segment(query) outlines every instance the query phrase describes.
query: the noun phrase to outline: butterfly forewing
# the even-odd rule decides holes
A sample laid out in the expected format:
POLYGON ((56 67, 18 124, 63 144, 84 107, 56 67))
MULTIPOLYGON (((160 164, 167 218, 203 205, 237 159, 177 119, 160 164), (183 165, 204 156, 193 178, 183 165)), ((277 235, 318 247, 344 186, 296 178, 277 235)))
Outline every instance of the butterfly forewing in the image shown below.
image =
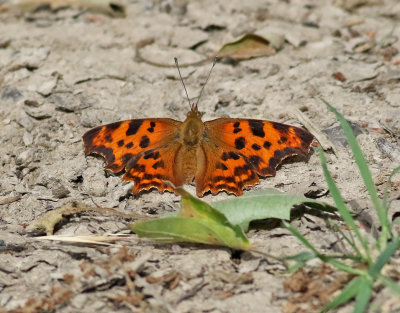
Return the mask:
POLYGON ((304 129, 284 124, 262 120, 221 118, 211 121, 205 122, 204 150, 215 156, 215 162, 209 164, 204 176, 198 175, 196 181, 198 188, 198 194, 203 191, 210 190, 214 193, 218 192, 218 188, 240 195, 244 186, 257 184, 258 180, 257 174, 261 176, 274 176, 277 167, 284 158, 293 155, 307 155, 314 137, 304 129))
POLYGON ((121 171, 126 168, 127 172, 124 177, 124 180, 133 180, 138 183, 138 177, 144 180, 141 189, 147 189, 160 186, 160 177, 173 181, 173 177, 169 177, 170 173, 166 173, 164 168, 159 165, 166 164, 171 160, 164 160, 162 157, 168 156, 164 151, 162 155, 160 149, 166 145, 173 146, 178 137, 181 122, 165 118, 158 118, 154 119, 139 119, 123 121, 97 127, 90 130, 83 135, 83 140, 86 154, 96 153, 101 155, 105 158, 106 168, 116 173, 121 171))

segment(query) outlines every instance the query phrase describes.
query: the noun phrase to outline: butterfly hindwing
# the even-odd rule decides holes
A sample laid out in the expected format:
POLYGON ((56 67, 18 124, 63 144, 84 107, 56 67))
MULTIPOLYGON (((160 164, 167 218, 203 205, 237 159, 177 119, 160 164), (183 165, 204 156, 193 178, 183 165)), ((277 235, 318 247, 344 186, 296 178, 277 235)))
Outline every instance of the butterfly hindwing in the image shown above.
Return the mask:
POLYGON ((184 183, 176 175, 176 165, 174 160, 180 149, 181 145, 178 143, 169 144, 165 146, 145 151, 139 154, 127 163, 125 169, 126 172, 122 179, 125 181, 134 181, 133 191, 134 195, 138 193, 142 190, 148 190, 154 187, 158 189, 161 192, 168 190, 173 192, 173 189, 164 182, 169 181, 178 187, 184 183))
POLYGON ((195 178, 196 186, 196 192, 199 197, 209 190, 214 195, 223 190, 238 195, 243 194, 242 189, 247 186, 253 185, 258 183, 259 179, 254 169, 249 165, 244 156, 237 153, 228 146, 221 143, 220 145, 215 145, 214 142, 205 140, 202 144, 201 148, 202 156, 198 161, 199 167, 195 178))

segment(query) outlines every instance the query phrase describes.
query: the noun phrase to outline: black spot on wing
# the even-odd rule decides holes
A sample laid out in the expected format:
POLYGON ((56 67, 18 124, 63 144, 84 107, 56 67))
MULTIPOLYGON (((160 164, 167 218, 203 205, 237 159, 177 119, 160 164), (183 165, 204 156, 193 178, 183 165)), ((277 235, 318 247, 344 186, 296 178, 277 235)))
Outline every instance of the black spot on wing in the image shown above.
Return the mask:
POLYGON ((237 166, 234 170, 234 175, 236 176, 240 176, 244 174, 248 174, 248 173, 250 169, 249 165, 245 164, 245 165, 238 167, 237 166))
POLYGON ((281 162, 285 157, 292 155, 299 154, 304 154, 297 148, 287 147, 282 150, 276 150, 273 157, 269 160, 269 167, 275 170, 276 168, 281 162))
POLYGON ((128 136, 135 135, 141 126, 143 122, 143 120, 133 120, 129 123, 129 127, 127 131, 126 130, 126 135, 128 136))
POLYGON ((222 160, 225 161, 229 159, 232 159, 237 160, 241 157, 236 153, 231 151, 230 152, 226 153, 228 152, 223 152, 222 156, 221 157, 222 160))
POLYGON ((144 156, 143 158, 145 159, 149 159, 151 158, 155 160, 159 158, 160 158, 160 153, 157 151, 147 151, 144 156))
POLYGON ((240 150, 244 148, 245 146, 245 139, 244 137, 240 137, 235 140, 235 145, 236 149, 240 150))
POLYGON ((161 168, 164 168, 164 163, 161 159, 160 161, 158 161, 151 166, 155 169, 161 168))
POLYGON ((257 151, 261 149, 261 148, 258 144, 254 144, 253 143, 252 148, 257 151))
POLYGON ((145 135, 143 136, 142 137, 139 145, 142 149, 143 148, 149 147, 148 146, 150 142, 149 138, 145 135))
POLYGON ((233 133, 237 133, 242 131, 242 129, 240 127, 240 122, 235 122, 233 125, 234 128, 233 133))
POLYGON ((131 143, 128 143, 125 147, 129 149, 133 147, 133 142, 129 142, 131 143))
POLYGON ((296 134, 300 139, 302 143, 303 148, 307 149, 310 145, 314 138, 314 137, 312 134, 302 128, 294 127, 293 128, 296 134))
POLYGON ((254 155, 248 158, 248 159, 250 163, 254 168, 258 169, 260 164, 262 161, 262 159, 258 156, 254 155))
POLYGON ((220 176, 216 176, 212 178, 212 180, 214 183, 221 182, 235 182, 235 178, 233 177, 220 176))
POLYGON ((285 124, 279 123, 274 122, 273 124, 272 122, 273 128, 282 133, 287 133, 289 130, 291 126, 285 124))
POLYGON ((262 121, 256 120, 249 120, 249 125, 252 132, 254 136, 261 137, 265 137, 265 133, 263 127, 264 126, 262 121))
POLYGON ((226 170, 228 169, 226 165, 223 163, 220 162, 216 164, 216 169, 226 170))
POLYGON ((105 125, 105 129, 109 131, 112 131, 118 128, 120 127, 118 126, 120 126, 122 122, 116 122, 109 124, 105 125))
POLYGON ((124 144, 124 140, 119 140, 117 143, 119 147, 122 147, 124 144))
POLYGON ((279 144, 282 144, 284 143, 289 139, 285 136, 281 136, 279 140, 278 141, 279 144))
POLYGON ((112 136, 109 134, 108 133, 105 137, 105 141, 110 142, 114 141, 113 140, 112 136))
POLYGON ((157 188, 165 186, 164 185, 164 184, 160 182, 154 181, 153 181, 149 183, 139 183, 138 186, 139 189, 145 189, 145 190, 149 189, 153 187, 157 188))
POLYGON ((263 146, 265 149, 269 149, 271 146, 272 145, 271 142, 267 141, 265 141, 263 145, 263 146))

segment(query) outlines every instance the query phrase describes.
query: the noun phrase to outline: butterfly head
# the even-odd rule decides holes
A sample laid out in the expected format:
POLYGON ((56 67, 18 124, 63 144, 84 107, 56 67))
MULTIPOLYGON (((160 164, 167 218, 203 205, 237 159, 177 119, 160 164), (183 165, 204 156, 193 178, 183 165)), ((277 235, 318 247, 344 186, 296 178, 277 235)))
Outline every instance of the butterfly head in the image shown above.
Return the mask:
POLYGON ((187 114, 187 118, 196 118, 201 120, 202 114, 198 109, 197 103, 191 103, 191 109, 187 114))

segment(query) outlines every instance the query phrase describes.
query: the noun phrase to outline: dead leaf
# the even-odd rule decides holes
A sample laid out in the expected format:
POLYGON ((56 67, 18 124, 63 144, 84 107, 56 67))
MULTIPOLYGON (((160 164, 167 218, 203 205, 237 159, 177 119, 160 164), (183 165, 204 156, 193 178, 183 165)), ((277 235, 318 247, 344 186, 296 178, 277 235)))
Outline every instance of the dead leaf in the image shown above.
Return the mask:
POLYGON ((62 7, 68 6, 80 8, 84 8, 90 11, 104 14, 109 15, 115 17, 125 17, 125 6, 117 1, 113 0, 23 0, 15 1, 15 0, 1 6, 0 7, 0 12, 12 11, 18 14, 26 12, 34 12, 37 8, 41 7, 48 6, 50 10, 55 10, 62 7))
POLYGON ((226 44, 216 53, 216 56, 221 57, 228 57, 237 60, 244 60, 256 57, 266 56, 270 56, 275 54, 275 49, 271 47, 270 42, 264 38, 260 36, 253 34, 247 34, 240 39, 234 42, 226 44))

